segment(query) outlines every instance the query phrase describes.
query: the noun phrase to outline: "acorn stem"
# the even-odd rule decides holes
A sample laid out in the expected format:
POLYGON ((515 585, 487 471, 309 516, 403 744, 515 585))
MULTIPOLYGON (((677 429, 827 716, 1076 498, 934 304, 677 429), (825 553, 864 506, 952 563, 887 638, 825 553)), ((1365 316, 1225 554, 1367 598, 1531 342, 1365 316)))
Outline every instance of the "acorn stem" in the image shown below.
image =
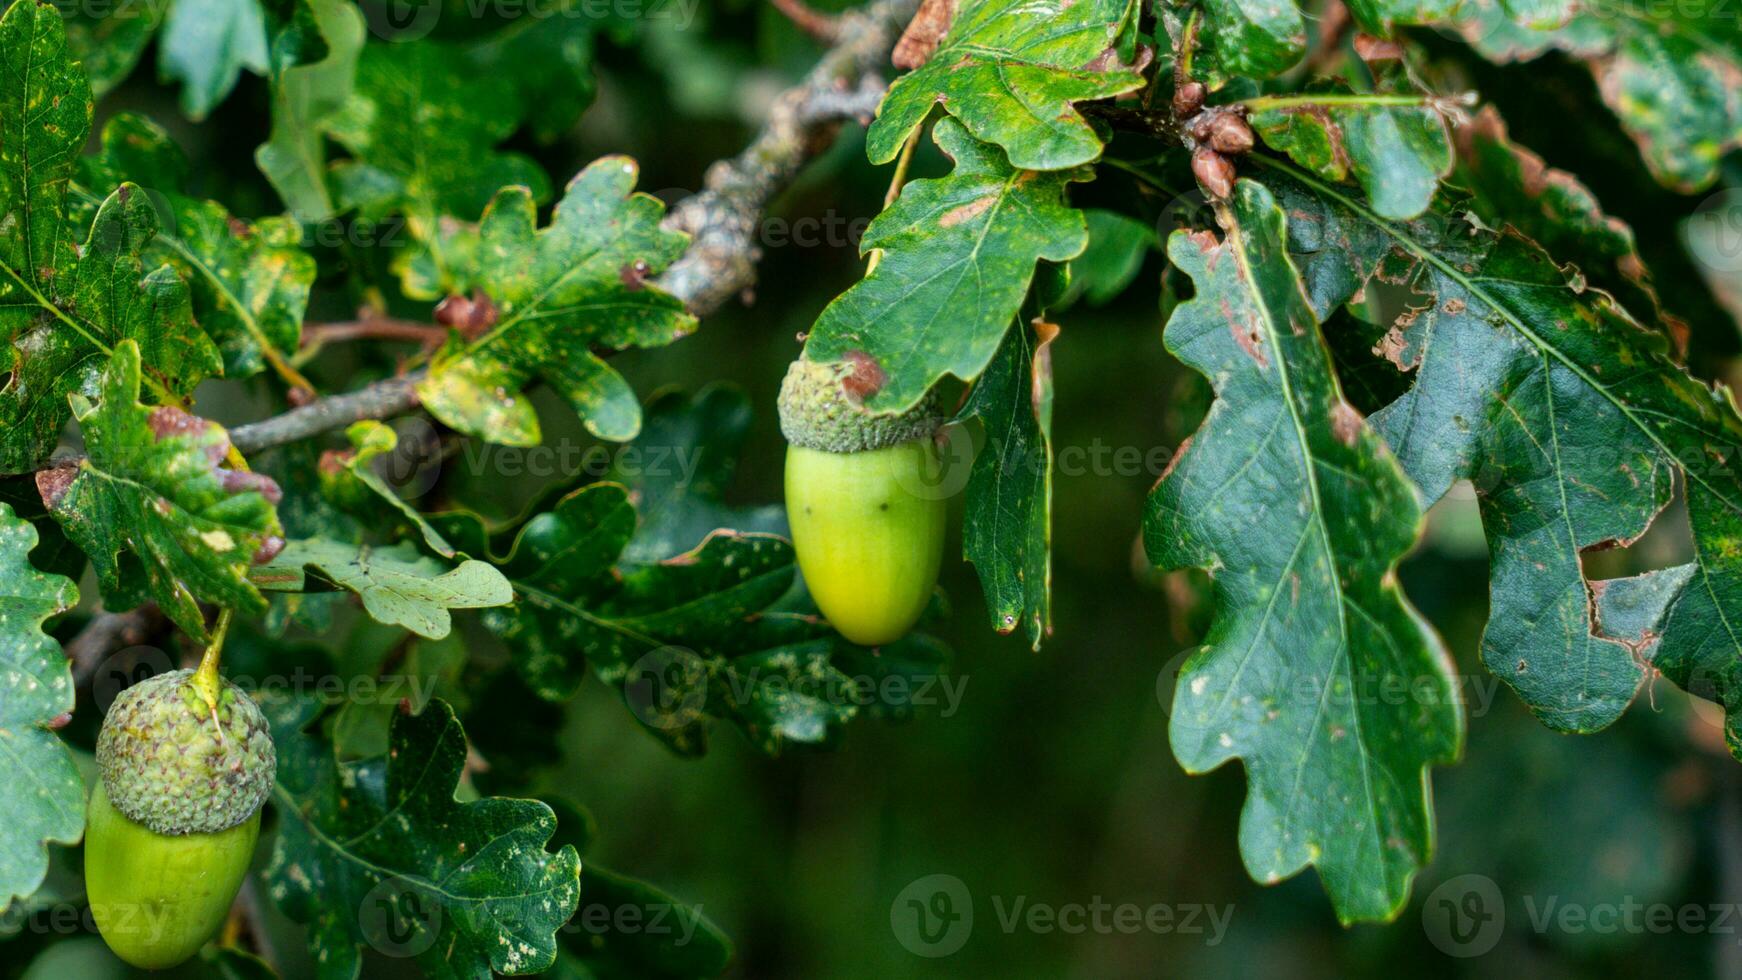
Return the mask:
POLYGON ((205 649, 199 666, 190 682, 213 711, 217 708, 221 686, 219 665, 222 649, 233 614, 230 608, 224 607, 219 612, 210 641, 205 649))

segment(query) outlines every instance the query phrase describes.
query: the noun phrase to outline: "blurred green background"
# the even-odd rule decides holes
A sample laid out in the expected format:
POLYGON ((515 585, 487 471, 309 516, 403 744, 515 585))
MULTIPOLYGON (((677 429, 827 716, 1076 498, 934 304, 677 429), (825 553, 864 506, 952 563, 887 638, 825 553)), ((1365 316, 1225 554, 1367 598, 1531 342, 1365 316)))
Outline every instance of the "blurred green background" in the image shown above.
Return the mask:
MULTIPOLYGON (((561 724, 555 764, 515 790, 562 795, 592 809, 601 829, 592 857, 698 905, 736 941, 732 977, 759 978, 1271 976, 1528 975, 1742 976, 1742 770, 1723 752, 1717 710, 1659 682, 1614 729, 1586 739, 1554 736, 1534 722, 1475 657, 1486 608, 1486 557, 1473 502, 1466 493, 1442 503, 1403 575, 1408 594, 1442 632, 1462 671, 1470 731, 1463 762, 1432 774, 1440 846, 1393 924, 1340 927, 1312 871, 1269 888, 1247 878, 1235 847, 1244 783, 1237 765, 1195 779, 1181 772, 1168 749, 1166 709, 1174 671, 1204 625, 1191 580, 1149 573, 1135 541, 1145 496, 1159 471, 1061 473, 1055 492, 1055 634, 1039 653, 990 630, 971 566, 947 562, 943 583, 955 610, 934 632, 953 646, 960 705, 899 723, 859 720, 836 750, 768 759, 723 728, 701 761, 674 757, 633 723, 614 692, 591 681, 563 716, 510 710, 484 739, 538 743, 546 723, 561 724), (974 907, 972 932, 953 955, 930 960, 906 949, 891 918, 907 885, 933 874, 959 878, 974 907), (1225 933, 1194 912, 1199 931, 1039 930, 1000 921, 1019 900, 1030 906, 1169 906, 1181 925, 1189 907, 1214 906, 1225 933), (1503 916, 1481 956, 1448 956, 1431 922, 1479 880, 1492 881, 1503 916), (1603 927, 1632 906, 1703 910, 1704 926, 1653 929, 1644 910, 1603 927), (1561 915, 1569 905, 1592 914, 1582 926, 1561 915)), ((626 151, 642 161, 642 187, 673 200, 696 188, 708 163, 742 148, 775 93, 813 62, 818 49, 760 2, 706 4, 688 29, 648 22, 634 44, 602 44, 599 97, 578 130, 554 145, 511 144, 538 157, 558 184, 597 154, 626 151)), ((775 203, 753 302, 711 316, 693 339, 614 359, 641 393, 729 380, 747 391, 759 413, 729 500, 750 505, 778 500, 782 447, 771 409, 781 375, 815 314, 862 272, 853 237, 880 207, 889 174, 864 162, 858 129, 853 127, 775 203)), ((1463 58, 1455 44, 1426 38, 1443 71, 1488 95, 1506 114, 1516 139, 1585 178, 1611 211, 1634 226, 1670 307, 1693 324, 1693 365, 1708 378, 1729 373, 1737 331, 1679 245, 1679 225, 1701 202, 1658 190, 1599 100, 1587 70, 1557 57, 1503 70, 1463 58)), ((1156 460, 1194 427, 1204 393, 1161 348, 1163 263, 1153 253, 1132 287, 1110 306, 1065 310, 1054 351, 1057 449, 1133 448, 1156 460)), ((195 162, 199 190, 248 215, 275 208, 248 155, 265 129, 265 86, 250 76, 210 121, 189 125, 146 67, 98 109, 144 111, 170 128, 195 162)), ((455 476, 438 491, 451 500, 511 515, 539 486, 455 476)), ((1165 207, 1110 171, 1076 201, 1153 218, 1165 207)), ((1667 564, 1680 552, 1671 528, 1606 561, 1606 576, 1667 564)), ((391 362, 343 349, 316 362, 330 388, 353 387, 391 362)), ((221 389, 202 393, 202 406, 227 423, 256 417, 272 408, 221 389)), ((44 944, 28 934, 0 944, 0 976, 21 974, 44 944)), ((354 304, 343 283, 328 282, 321 317, 347 319, 354 304)), ((915 174, 940 173, 946 165, 928 146, 915 174)), ((32 976, 69 975, 65 961, 38 964, 32 976)), ((578 426, 552 426, 552 439, 585 439, 578 426)), ((347 251, 326 264, 373 261, 347 251)))

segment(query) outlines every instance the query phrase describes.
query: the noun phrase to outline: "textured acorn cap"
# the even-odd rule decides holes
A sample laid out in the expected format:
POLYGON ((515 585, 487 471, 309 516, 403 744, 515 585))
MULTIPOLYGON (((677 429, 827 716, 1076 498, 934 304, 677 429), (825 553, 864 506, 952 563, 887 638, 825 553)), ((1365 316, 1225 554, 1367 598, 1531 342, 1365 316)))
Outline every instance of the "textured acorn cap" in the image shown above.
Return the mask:
POLYGON ((99 734, 96 755, 105 793, 113 806, 128 818, 156 832, 168 835, 221 832, 247 821, 262 805, 274 782, 275 751, 263 713, 245 691, 223 679, 215 711, 191 682, 194 671, 184 669, 153 677, 127 688, 112 704, 99 734))
POLYGON ((789 444, 827 452, 850 453, 881 449, 934 434, 944 420, 938 411, 936 391, 929 391, 914 408, 899 414, 873 414, 862 409, 860 400, 879 386, 882 372, 869 359, 836 363, 816 363, 803 355, 791 364, 783 382, 778 404, 781 429, 789 444))

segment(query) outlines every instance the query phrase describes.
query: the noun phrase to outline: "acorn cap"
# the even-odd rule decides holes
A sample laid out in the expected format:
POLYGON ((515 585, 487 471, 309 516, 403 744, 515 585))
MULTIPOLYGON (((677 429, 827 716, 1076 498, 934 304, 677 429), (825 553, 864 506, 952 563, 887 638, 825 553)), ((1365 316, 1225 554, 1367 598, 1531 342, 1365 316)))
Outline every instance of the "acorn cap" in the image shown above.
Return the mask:
POLYGON ((194 671, 183 669, 153 677, 127 688, 112 704, 99 734, 96 755, 105 794, 113 806, 128 818, 160 834, 216 833, 246 822, 260 808, 273 787, 276 753, 262 712, 246 691, 223 679, 215 710, 191 683, 194 671))
POLYGON ((881 372, 869 358, 833 363, 816 363, 804 355, 791 364, 783 382, 778 404, 781 429, 789 444, 827 452, 848 453, 876 450, 933 435, 945 421, 938 410, 936 390, 928 391, 916 406, 900 414, 875 414, 864 410, 860 400, 876 390, 881 380, 881 372))

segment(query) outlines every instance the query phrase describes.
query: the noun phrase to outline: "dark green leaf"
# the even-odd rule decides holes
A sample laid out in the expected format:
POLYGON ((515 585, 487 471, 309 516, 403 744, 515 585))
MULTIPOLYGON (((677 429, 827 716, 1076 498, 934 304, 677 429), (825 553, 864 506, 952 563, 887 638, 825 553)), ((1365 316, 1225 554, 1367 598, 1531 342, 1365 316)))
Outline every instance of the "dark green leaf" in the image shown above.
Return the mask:
POLYGON ((538 229, 533 197, 525 188, 505 188, 484 212, 474 280, 496 307, 495 327, 471 343, 452 343, 439 354, 418 390, 426 407, 448 425, 490 441, 513 445, 537 445, 542 435, 531 401, 517 394, 536 377, 545 381, 571 404, 594 435, 615 440, 631 439, 640 429, 640 405, 625 380, 592 350, 664 345, 694 330, 695 321, 679 301, 645 281, 683 253, 688 237, 660 227, 663 205, 650 195, 632 192, 638 169, 632 160, 622 156, 597 159, 572 180, 547 229, 538 229))
POLYGON ((304 730, 318 713, 318 705, 296 700, 267 702, 279 755, 275 795, 279 832, 266 873, 273 899, 292 919, 308 924, 319 977, 356 978, 363 945, 400 957, 413 957, 424 976, 486 978, 494 971, 514 975, 548 969, 557 954, 557 931, 573 913, 579 897, 580 860, 573 847, 545 850, 557 824, 550 808, 536 801, 495 797, 461 804, 454 798, 467 755, 466 735, 447 703, 435 699, 422 713, 395 717, 386 756, 354 762, 338 762, 331 744, 304 730))
POLYGON ((1249 789, 1239 831, 1242 857, 1255 880, 1273 882, 1315 864, 1342 922, 1392 918, 1403 908, 1410 880, 1428 859, 1433 844, 1426 767, 1457 758, 1463 725, 1448 655, 1397 587, 1396 565, 1419 537, 1421 515, 1413 490, 1381 439, 1342 398, 1314 313, 1287 252, 1284 212, 1263 186, 1242 180, 1222 221, 1227 235, 1219 243, 1210 232, 1177 232, 1169 242, 1169 257, 1196 282, 1196 297, 1175 310, 1164 334, 1168 348, 1214 384, 1217 396, 1206 419, 1151 495, 1144 533, 1149 556, 1159 567, 1202 567, 1212 574, 1218 615, 1205 642, 1180 670, 1170 729, 1175 755, 1189 772, 1205 772, 1238 757, 1245 764, 1249 789))
POLYGON ((5 911, 14 899, 30 896, 42 882, 48 867, 47 843, 75 844, 83 830, 84 787, 69 752, 50 728, 56 719, 74 710, 74 691, 70 664, 58 644, 41 630, 45 619, 70 609, 79 596, 72 580, 38 571, 27 559, 38 540, 33 525, 16 517, 11 507, 0 502, 0 780, 9 790, 0 796, 0 911, 5 911))
POLYGON ((1035 650, 1050 632, 1052 452, 1051 441, 1052 384, 1049 346, 1059 328, 1043 321, 1035 326, 1038 338, 1022 325, 1008 332, 998 353, 976 384, 957 419, 978 418, 987 440, 975 459, 966 488, 964 556, 975 565, 981 579, 993 628, 1007 634, 1023 626, 1035 650))
POLYGON ((892 84, 866 137, 870 160, 881 164, 893 159, 937 103, 979 140, 1002 146, 1017 169, 1063 170, 1098 158, 1102 141, 1072 103, 1107 98, 1142 87, 1143 79, 1134 67, 1120 62, 1117 44, 1138 14, 1136 0, 964 0, 940 45, 925 64, 892 84))
POLYGON ((94 391, 99 372, 118 343, 129 338, 139 343, 152 390, 165 396, 188 392, 200 380, 221 370, 219 354, 192 318, 187 290, 170 268, 150 268, 142 257, 157 235, 158 217, 146 195, 125 183, 100 206, 82 248, 69 210, 68 187, 91 122, 90 90, 80 69, 70 61, 62 19, 53 7, 20 1, 0 16, 0 117, 27 123, 21 136, 0 142, 0 228, 11 229, 0 237, 0 331, 9 341, 0 365, 11 378, 0 392, 0 474, 34 469, 53 448, 69 416, 68 393, 94 391))
POLYGON ((1628 643, 1593 634, 1593 599, 1580 561, 1583 550, 1635 540, 1669 500, 1678 469, 1686 480, 1698 570, 1665 623, 1664 654, 1711 663, 1737 660, 1742 640, 1727 624, 1742 621, 1734 542, 1742 501, 1742 425, 1726 392, 1714 392, 1669 361, 1662 336, 1639 326, 1606 294, 1590 290, 1534 244, 1514 234, 1488 232, 1447 206, 1410 225, 1385 222, 1342 191, 1297 172, 1271 181, 1291 217, 1293 242, 1321 310, 1341 304, 1375 278, 1405 285, 1422 299, 1394 325, 1382 347, 1395 365, 1414 376, 1411 389, 1371 418, 1429 501, 1439 499, 1457 478, 1473 481, 1491 551, 1490 615, 1482 646, 1485 661, 1547 725, 1562 731, 1591 731, 1608 725, 1625 709, 1645 676, 1646 666, 1628 643))
POLYGON ((200 600, 254 614, 266 612, 266 602, 246 577, 250 565, 276 548, 281 530, 273 507, 281 495, 271 479, 222 467, 232 448, 224 428, 169 406, 152 408, 139 403, 141 371, 138 345, 123 340, 101 379, 98 404, 78 394, 71 400, 90 456, 76 463, 38 472, 37 481, 44 499, 70 539, 93 560, 107 608, 121 611, 152 597, 172 621, 197 639, 206 635, 200 600))
POLYGON ((1631 313, 1675 338, 1687 332, 1687 324, 1663 311, 1648 271, 1638 251, 1632 229, 1604 211, 1599 201, 1573 174, 1547 166, 1541 157, 1510 140, 1503 120, 1491 106, 1486 108, 1472 122, 1457 129, 1459 157, 1455 181, 1473 194, 1469 206, 1493 229, 1509 225, 1539 244, 1558 261, 1574 263, 1592 285, 1612 293, 1631 313))
POLYGON ((1060 263, 1080 255, 1089 241, 1084 217, 1064 202, 1066 185, 1092 176, 1086 169, 1046 172, 1013 169, 996 147, 972 139, 958 122, 947 118, 936 125, 933 138, 957 163, 949 177, 907 183, 898 201, 879 215, 868 228, 860 247, 884 251, 874 272, 830 303, 813 326, 806 350, 817 362, 838 361, 857 351, 871 357, 883 371, 884 384, 864 400, 868 408, 890 412, 906 410, 947 373, 966 380, 977 377, 991 359, 1024 300, 1039 259, 1060 263))

